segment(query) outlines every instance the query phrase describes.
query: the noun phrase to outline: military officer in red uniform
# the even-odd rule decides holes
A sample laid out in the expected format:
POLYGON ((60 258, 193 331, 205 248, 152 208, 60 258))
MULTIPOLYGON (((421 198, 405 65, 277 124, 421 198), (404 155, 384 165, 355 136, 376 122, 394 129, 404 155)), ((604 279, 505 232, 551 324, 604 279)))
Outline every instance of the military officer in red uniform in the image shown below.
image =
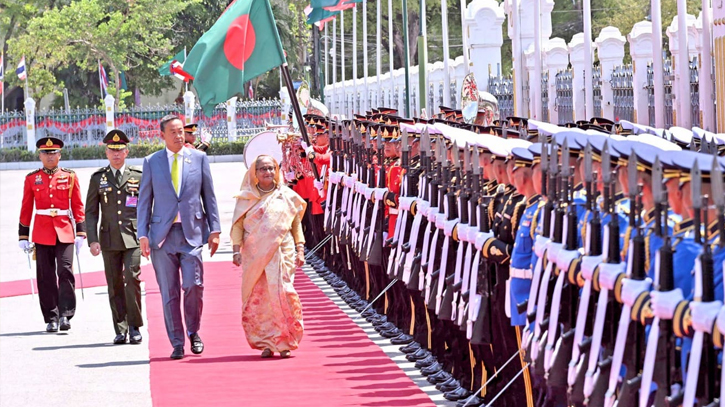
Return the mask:
POLYGON ((74 316, 76 305, 74 276, 72 269, 74 243, 77 250, 81 247, 86 236, 84 208, 77 176, 72 170, 59 167, 63 142, 57 138, 46 137, 38 140, 36 144, 43 167, 28 174, 25 180, 19 226, 19 247, 24 250, 29 250, 30 246, 29 240, 35 243, 37 263, 37 277, 40 305, 48 332, 67 331, 71 326, 69 320, 74 316), (31 237, 30 230, 31 220, 33 224, 33 232, 31 237))
POLYGON ((193 149, 204 152, 209 148, 210 144, 208 141, 201 141, 197 142, 198 123, 191 123, 184 126, 185 146, 187 148, 193 149))

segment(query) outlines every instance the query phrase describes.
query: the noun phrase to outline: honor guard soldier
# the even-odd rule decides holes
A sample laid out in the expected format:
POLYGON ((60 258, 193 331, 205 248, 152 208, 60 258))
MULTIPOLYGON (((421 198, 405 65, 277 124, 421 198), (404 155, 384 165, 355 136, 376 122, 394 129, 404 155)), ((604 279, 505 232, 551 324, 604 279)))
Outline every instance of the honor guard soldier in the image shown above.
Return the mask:
POLYGON ((106 155, 109 161, 109 165, 98 170, 91 177, 86 200, 88 231, 88 238, 92 255, 96 256, 100 253, 103 257, 110 304, 116 336, 113 341, 114 345, 126 343, 127 337, 132 344, 142 343, 142 336, 138 329, 143 323, 141 311, 140 258, 139 244, 136 232, 137 207, 139 188, 142 176, 141 168, 126 165, 125 160, 128 154, 128 138, 121 130, 111 130, 102 141, 106 144, 106 155))
POLYGON ((199 151, 206 152, 210 146, 210 143, 207 141, 201 140, 197 142, 198 123, 191 123, 184 126, 185 147, 198 150, 199 151))
POLYGON ((32 220, 34 224, 32 237, 35 247, 37 262, 37 276, 39 300, 44 319, 47 324, 46 332, 66 331, 71 328, 69 320, 74 316, 76 307, 75 284, 72 268, 74 242, 77 250, 85 238, 85 216, 78 179, 72 170, 59 167, 63 142, 59 139, 51 137, 44 137, 35 142, 44 167, 28 174, 25 179, 19 226, 19 247, 26 251, 30 250, 30 225, 32 220), (33 219, 33 209, 35 205, 36 211, 33 219))

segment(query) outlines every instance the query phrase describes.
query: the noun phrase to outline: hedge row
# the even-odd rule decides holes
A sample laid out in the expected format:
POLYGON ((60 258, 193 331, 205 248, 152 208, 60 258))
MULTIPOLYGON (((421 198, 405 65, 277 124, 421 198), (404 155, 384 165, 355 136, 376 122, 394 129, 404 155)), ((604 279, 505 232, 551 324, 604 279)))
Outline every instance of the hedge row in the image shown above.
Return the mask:
MULTIPOLYGON (((62 150, 62 158, 64 161, 77 160, 106 159, 105 146, 93 145, 95 146, 76 147, 62 150)), ((11 148, 7 149, 0 149, 0 162, 25 162, 38 161, 38 152, 31 152, 23 148, 11 148)), ((235 141, 233 142, 215 142, 207 151, 207 155, 229 155, 242 154, 244 149, 245 141, 235 141)), ((129 144, 129 153, 128 158, 142 158, 163 148, 165 145, 158 143, 129 144)))

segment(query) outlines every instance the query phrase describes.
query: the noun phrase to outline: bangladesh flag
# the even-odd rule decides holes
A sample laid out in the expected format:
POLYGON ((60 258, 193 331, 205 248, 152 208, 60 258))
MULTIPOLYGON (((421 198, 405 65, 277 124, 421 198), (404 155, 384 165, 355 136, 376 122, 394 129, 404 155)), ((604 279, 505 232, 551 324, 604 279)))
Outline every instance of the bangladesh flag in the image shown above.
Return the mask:
POLYGON ((313 8, 309 7, 304 11, 307 16, 307 24, 311 25, 314 24, 319 23, 320 28, 324 27, 324 23, 333 19, 341 12, 337 11, 330 11, 320 8, 313 8))
POLYGON ((184 64, 184 70, 194 77, 193 85, 197 92, 200 103, 206 115, 210 116, 215 106, 226 101, 238 93, 245 94, 244 84, 249 81, 284 63, 285 59, 275 21, 268 0, 235 0, 219 18, 215 24, 201 37, 189 53, 184 64))
POLYGON ((175 60, 183 64, 185 60, 185 50, 183 50, 178 53, 171 59, 161 66, 158 71, 161 76, 168 76, 172 75, 170 68, 173 61, 175 60))
POLYGON ((342 11, 353 7, 357 3, 363 2, 360 0, 311 0, 310 6, 313 8, 323 8, 329 11, 342 11))

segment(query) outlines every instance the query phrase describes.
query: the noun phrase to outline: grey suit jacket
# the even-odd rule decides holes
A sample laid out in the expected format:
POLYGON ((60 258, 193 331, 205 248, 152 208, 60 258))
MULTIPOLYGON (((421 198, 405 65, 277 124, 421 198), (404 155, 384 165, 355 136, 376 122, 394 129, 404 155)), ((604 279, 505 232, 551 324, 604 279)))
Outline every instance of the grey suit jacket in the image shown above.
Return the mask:
POLYGON ((143 163, 143 177, 141 182, 137 212, 138 220, 138 237, 148 237, 151 248, 156 250, 165 239, 178 213, 186 240, 192 246, 197 247, 205 244, 210 232, 221 232, 221 227, 208 158, 206 154, 184 147, 183 159, 182 182, 178 197, 173 187, 166 148, 146 157, 143 163))

